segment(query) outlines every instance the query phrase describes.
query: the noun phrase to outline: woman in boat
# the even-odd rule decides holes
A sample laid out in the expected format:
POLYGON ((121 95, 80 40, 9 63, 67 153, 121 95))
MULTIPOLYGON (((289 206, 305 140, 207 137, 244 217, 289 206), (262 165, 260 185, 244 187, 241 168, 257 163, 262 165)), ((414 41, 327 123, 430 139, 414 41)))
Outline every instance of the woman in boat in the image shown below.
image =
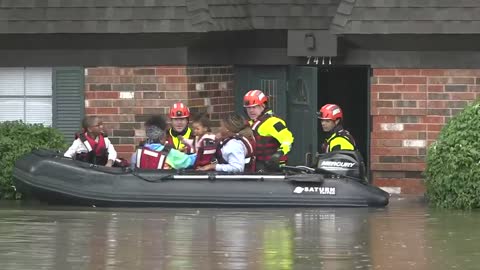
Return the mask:
POLYGON ((177 102, 172 105, 169 111, 169 117, 171 121, 171 128, 167 132, 166 143, 170 145, 175 149, 179 150, 186 153, 192 153, 192 149, 187 145, 182 142, 182 138, 187 139, 192 139, 194 138, 192 130, 189 127, 190 110, 186 105, 181 102, 177 102))
POLYGON ((229 172, 238 173, 246 171, 255 171, 255 159, 254 155, 255 147, 255 141, 253 133, 248 124, 243 117, 235 113, 231 113, 226 115, 221 119, 218 137, 220 142, 215 155, 218 164, 213 163, 197 168, 197 170, 204 171, 213 170, 223 172, 229 172))
POLYGON ((132 156, 131 163, 132 169, 133 167, 148 169, 182 169, 191 167, 194 165, 196 158, 196 154, 188 155, 176 149, 173 149, 171 145, 166 144, 166 138, 167 136, 165 130, 167 126, 165 119, 160 114, 149 118, 145 123, 145 128, 147 139, 132 156))
POLYGON ((348 131, 344 129, 342 123, 343 117, 343 113, 341 109, 338 105, 334 104, 327 104, 322 106, 317 114, 319 119, 321 120, 321 125, 323 130, 327 135, 321 147, 321 152, 326 153, 334 151, 347 150, 357 150, 354 138, 348 131))
POLYGON ((98 116, 86 116, 82 122, 82 132, 76 135, 76 138, 70 147, 64 154, 64 156, 75 159, 98 165, 103 165, 108 167, 112 166, 117 158, 117 153, 109 139, 104 134, 103 123, 98 116))

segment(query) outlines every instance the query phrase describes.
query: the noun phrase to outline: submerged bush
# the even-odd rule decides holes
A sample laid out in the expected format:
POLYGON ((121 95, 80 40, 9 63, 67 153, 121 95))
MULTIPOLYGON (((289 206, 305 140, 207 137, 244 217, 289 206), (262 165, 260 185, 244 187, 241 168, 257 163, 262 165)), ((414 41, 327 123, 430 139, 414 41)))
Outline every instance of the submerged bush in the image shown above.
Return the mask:
POLYGON ((41 148, 56 149, 66 148, 63 136, 55 129, 38 124, 26 124, 20 121, 7 122, 0 122, 0 198, 5 199, 15 198, 15 193, 12 187, 12 173, 15 161, 21 156, 35 149, 41 148))
POLYGON ((467 106, 463 111, 453 118, 445 125, 440 134, 438 140, 429 147, 427 157, 426 181, 427 195, 429 200, 433 205, 444 208, 471 209, 480 207, 480 103, 478 100, 474 104, 467 106))

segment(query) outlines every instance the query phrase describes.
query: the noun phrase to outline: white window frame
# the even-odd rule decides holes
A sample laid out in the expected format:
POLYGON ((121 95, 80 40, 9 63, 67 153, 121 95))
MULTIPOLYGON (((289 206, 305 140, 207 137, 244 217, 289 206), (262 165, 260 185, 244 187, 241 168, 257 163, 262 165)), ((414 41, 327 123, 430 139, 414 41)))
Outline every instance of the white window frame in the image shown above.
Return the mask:
MULTIPOLYGON (((0 101, 6 99, 19 100, 23 100, 23 117, 14 119, 2 119, 2 121, 11 121, 20 120, 26 123, 36 123, 43 124, 47 126, 52 126, 53 124, 53 68, 49 67, 36 68, 32 67, 14 67, 10 68, 0 68, 0 73, 4 70, 13 69, 23 69, 23 93, 19 93, 7 94, 0 92, 0 101), (27 76, 28 70, 39 70, 43 72, 49 72, 50 76, 50 80, 47 85, 47 89, 49 88, 50 92, 49 95, 37 94, 27 94, 29 89, 35 89, 33 88, 28 88, 31 83, 27 81, 27 76), (50 119, 41 121, 30 120, 31 117, 28 116, 29 108, 33 108, 27 103, 44 100, 47 99, 50 101, 50 112, 49 110, 50 119)), ((35 111, 31 113, 35 116, 35 111)))

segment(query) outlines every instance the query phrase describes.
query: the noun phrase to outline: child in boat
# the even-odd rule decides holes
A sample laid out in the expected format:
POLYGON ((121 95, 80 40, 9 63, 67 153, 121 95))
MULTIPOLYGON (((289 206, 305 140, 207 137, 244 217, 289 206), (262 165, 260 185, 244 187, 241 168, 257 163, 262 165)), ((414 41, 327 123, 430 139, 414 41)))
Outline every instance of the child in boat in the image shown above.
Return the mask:
POLYGON ((136 153, 132 155, 131 162, 132 168, 137 167, 137 168, 154 169, 182 169, 191 167, 194 165, 196 158, 196 154, 189 155, 179 151, 179 150, 172 148, 172 146, 166 143, 166 136, 167 138, 166 129, 167 125, 165 120, 160 114, 149 118, 145 123, 145 128, 147 139, 145 143, 138 149, 136 153))
POLYGON ((186 139, 182 137, 182 142, 186 145, 191 149, 193 153, 197 153, 197 158, 196 162, 195 167, 202 166, 209 164, 213 158, 217 149, 217 145, 215 135, 211 131, 210 122, 208 118, 204 115, 196 115, 192 120, 192 128, 194 135, 194 139, 186 139))
POLYGON ((96 116, 86 116, 82 122, 82 132, 78 134, 72 144, 64 154, 64 156, 98 165, 103 165, 108 167, 112 166, 117 158, 117 153, 115 150, 113 145, 104 133, 103 126, 103 122, 96 116))
POLYGON ((241 115, 235 113, 226 114, 221 120, 220 125, 220 131, 218 136, 220 140, 219 146, 215 156, 217 160, 218 164, 213 163, 197 168, 201 171, 207 171, 212 170, 224 172, 232 172, 237 173, 247 171, 254 171, 254 158, 255 142, 253 132, 246 121, 241 115))

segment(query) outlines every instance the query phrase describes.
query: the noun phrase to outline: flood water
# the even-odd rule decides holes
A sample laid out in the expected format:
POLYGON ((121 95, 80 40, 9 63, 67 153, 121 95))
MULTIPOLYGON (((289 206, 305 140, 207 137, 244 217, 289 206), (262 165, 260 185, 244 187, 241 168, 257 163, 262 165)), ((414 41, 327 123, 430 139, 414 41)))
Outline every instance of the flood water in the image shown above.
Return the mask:
POLYGON ((421 201, 415 199, 395 198, 387 208, 321 208, 225 209, 158 208, 114 209, 82 208, 22 205, 5 202, 0 203, 0 269, 175 269, 403 269, 480 269, 480 212, 451 211, 430 209, 421 201))

